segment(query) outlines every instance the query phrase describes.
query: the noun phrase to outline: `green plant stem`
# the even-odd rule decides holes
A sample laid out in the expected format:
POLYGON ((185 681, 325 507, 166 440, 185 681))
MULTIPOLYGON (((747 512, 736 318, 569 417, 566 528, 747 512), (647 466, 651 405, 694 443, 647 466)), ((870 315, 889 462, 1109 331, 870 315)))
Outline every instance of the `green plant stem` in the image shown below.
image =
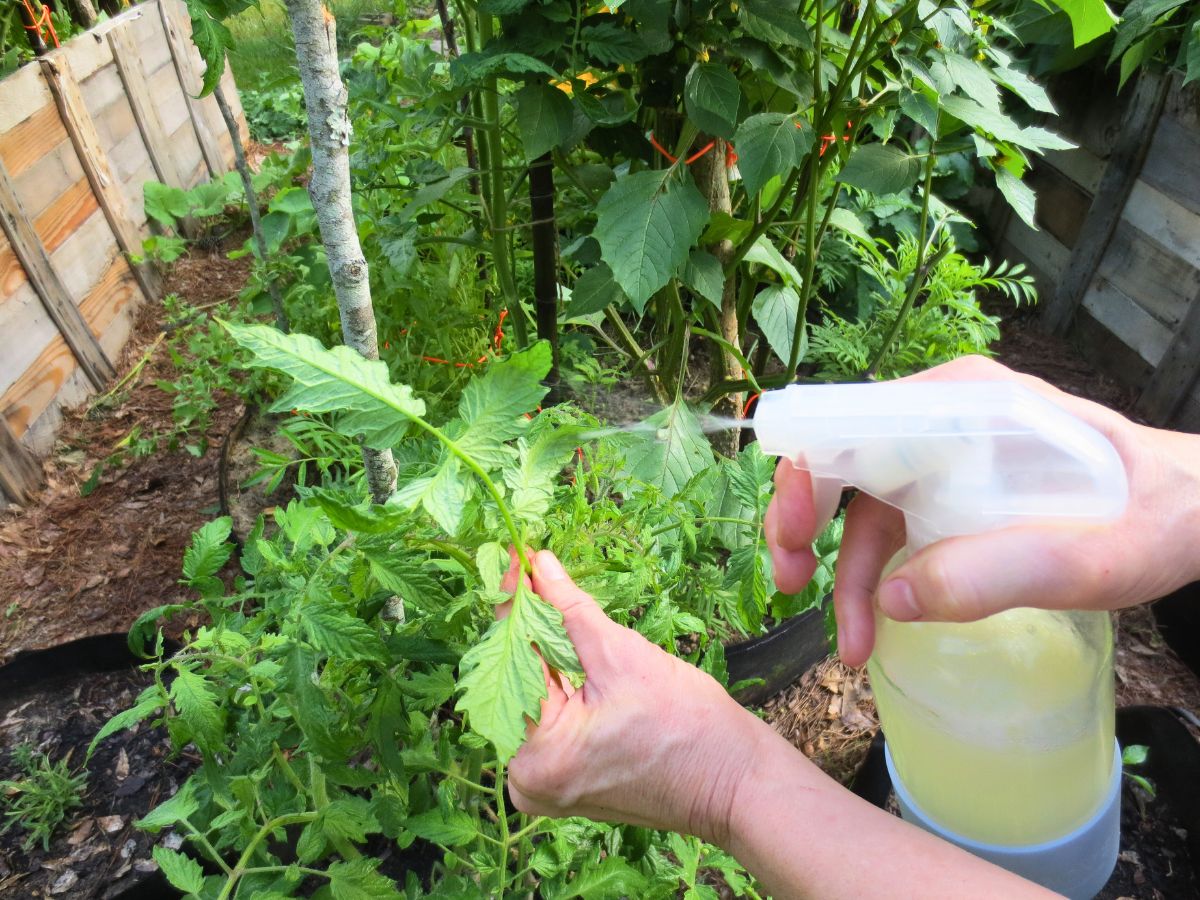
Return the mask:
MULTIPOLYGON (((694 517, 693 521, 699 523, 724 523, 733 524, 750 527, 758 527, 759 522, 734 517, 708 516, 694 517)), ((684 519, 670 525, 662 527, 651 532, 650 536, 653 537, 669 532, 682 526, 684 519)))
POLYGON ((669 403, 669 399, 664 392, 655 372, 647 365, 648 354, 644 354, 640 346, 616 311, 610 306, 605 308, 604 312, 606 319, 615 329, 634 359, 642 360, 644 371, 648 378, 651 387, 660 403, 665 405, 669 403))
MULTIPOLYGON (((316 763, 314 757, 308 756, 309 770, 313 796, 319 813, 331 804, 327 793, 325 772, 316 763)), ((352 860, 361 858, 362 853, 345 838, 329 836, 330 843, 344 859, 352 860)))
POLYGON ((430 538, 420 539, 419 543, 445 554, 461 564, 469 571, 475 566, 475 561, 463 550, 447 542, 430 538))
POLYGON ((257 874, 283 873, 289 870, 297 871, 303 874, 328 879, 332 877, 327 871, 303 866, 264 866, 247 868, 241 873, 243 876, 257 874))
POLYGON ((522 828, 511 836, 510 841, 514 843, 518 842, 531 833, 537 830, 546 821, 546 817, 542 816, 537 816, 527 825, 522 828))
POLYGON ((181 822, 189 835, 208 855, 211 860, 227 875, 231 874, 232 870, 219 853, 202 833, 197 829, 186 819, 181 822))
MULTIPOLYGON (((502 294, 510 312, 518 348, 529 346, 528 330, 513 274, 504 228, 507 223, 507 198, 502 175, 503 150, 496 77, 491 77, 486 82, 480 96, 486 125, 482 132, 487 149, 486 165, 490 173, 488 180, 489 196, 489 229, 491 236, 493 263, 502 294)), ((485 46, 494 36, 494 22, 490 12, 480 11, 478 15, 479 42, 485 46)))
POLYGON ((507 809, 504 799, 505 765, 504 761, 498 760, 497 765, 494 799, 501 836, 501 852, 498 867, 498 886, 497 895, 499 900, 503 900, 507 885, 508 853, 511 844, 509 830, 507 809))
POLYGON ((931 194, 931 185, 936 157, 932 147, 926 158, 921 209, 918 233, 917 254, 910 286, 899 311, 874 358, 869 365, 864 375, 869 378, 875 375, 886 358, 893 342, 898 336, 905 320, 910 312, 931 268, 935 266, 948 251, 949 247, 944 247, 927 262, 925 258, 928 246, 928 223, 931 194))
POLYGON ((276 829, 295 824, 304 824, 315 820, 319 814, 313 812, 307 812, 282 815, 274 818, 265 823, 249 842, 230 873, 226 882, 216 900, 228 900, 239 879, 248 871, 248 864, 261 843, 276 829))
POLYGON ((444 776, 464 786, 483 794, 491 793, 492 789, 468 778, 446 770, 437 770, 444 776))

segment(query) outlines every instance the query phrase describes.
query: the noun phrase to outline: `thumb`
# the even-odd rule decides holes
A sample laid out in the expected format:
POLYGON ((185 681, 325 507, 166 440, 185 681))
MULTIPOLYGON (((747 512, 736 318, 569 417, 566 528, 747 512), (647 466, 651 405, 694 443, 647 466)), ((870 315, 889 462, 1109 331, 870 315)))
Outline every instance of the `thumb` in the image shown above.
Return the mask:
POLYGON ((536 553, 533 561, 532 584, 535 593, 559 610, 563 617, 565 627, 586 673, 593 676, 595 666, 603 665, 605 658, 605 640, 612 637, 612 629, 619 628, 607 616, 593 598, 574 583, 554 554, 546 549, 536 553))
POLYGON ((1135 601, 1121 560, 1125 549, 1111 539, 1111 526, 1031 525, 1010 527, 985 534, 948 538, 925 548, 894 571, 878 586, 877 599, 881 610, 893 620, 973 621, 1009 608, 1031 606, 1052 609, 1112 609, 1135 601))

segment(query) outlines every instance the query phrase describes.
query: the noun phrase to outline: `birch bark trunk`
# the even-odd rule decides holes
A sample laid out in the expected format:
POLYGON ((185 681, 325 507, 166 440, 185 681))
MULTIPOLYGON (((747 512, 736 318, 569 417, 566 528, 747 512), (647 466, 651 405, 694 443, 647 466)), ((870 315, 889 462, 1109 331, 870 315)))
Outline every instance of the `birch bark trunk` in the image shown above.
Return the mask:
MULTIPOLYGON (((378 359, 378 341, 367 266, 361 247, 353 215, 349 160, 351 126, 347 113, 347 92, 340 76, 337 52, 335 19, 321 0, 285 0, 292 28, 300 76, 304 90, 312 152, 313 170, 309 188, 337 299, 344 343, 369 359, 378 359)), ((374 502, 383 503, 395 489, 396 470, 391 451, 362 448, 369 486, 374 502)))

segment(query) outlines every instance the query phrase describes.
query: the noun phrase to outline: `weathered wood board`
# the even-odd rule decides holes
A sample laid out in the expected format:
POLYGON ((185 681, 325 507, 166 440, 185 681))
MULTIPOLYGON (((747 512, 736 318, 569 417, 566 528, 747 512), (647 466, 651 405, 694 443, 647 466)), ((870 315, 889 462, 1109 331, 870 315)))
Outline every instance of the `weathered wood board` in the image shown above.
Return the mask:
MULTIPOLYGON (((233 167, 232 143, 213 98, 193 99, 204 64, 190 41, 190 26, 181 5, 173 5, 165 16, 158 3, 178 0, 148 0, 104 22, 0 81, 0 170, 4 178, 0 207, 5 227, 0 232, 0 506, 11 500, 25 501, 40 469, 29 452, 45 453, 52 445, 64 408, 78 403, 103 383, 131 334, 138 305, 158 292, 153 271, 133 268, 127 258, 151 232, 144 210, 144 183, 157 179, 187 188, 233 167), (173 49, 165 26, 172 22, 176 41, 173 49)), ((243 142, 249 138, 236 87, 227 67, 221 83, 237 115, 243 142)))
POLYGON ((1050 152, 1036 162, 1029 181, 1038 193, 1037 222, 1042 230, 1034 232, 1015 217, 1003 219, 1000 247, 1003 254, 1028 263, 1044 300, 1059 291, 1084 234, 1090 235, 1085 252, 1094 264, 1075 268, 1078 307, 1069 322, 1072 340, 1110 374, 1144 393, 1137 410, 1155 424, 1200 429, 1200 246, 1200 84, 1183 87, 1179 75, 1169 76, 1160 107, 1137 111, 1132 104, 1153 102, 1149 91, 1124 90, 1114 104, 1110 74, 1075 74, 1050 89, 1065 117, 1049 124, 1081 145, 1072 150, 1050 152), (1123 124, 1142 122, 1136 136, 1146 153, 1133 172, 1127 197, 1114 210, 1112 200, 1096 200, 1119 148, 1123 124), (1112 227, 1101 229, 1094 226, 1097 215, 1106 215, 1112 227))

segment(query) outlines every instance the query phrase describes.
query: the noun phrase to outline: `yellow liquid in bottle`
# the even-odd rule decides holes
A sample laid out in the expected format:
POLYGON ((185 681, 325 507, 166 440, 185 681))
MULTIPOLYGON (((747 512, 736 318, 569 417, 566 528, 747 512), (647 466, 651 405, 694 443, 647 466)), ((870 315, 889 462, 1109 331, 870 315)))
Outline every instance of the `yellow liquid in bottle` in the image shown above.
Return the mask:
POLYGON ((884 731, 899 776, 920 809, 939 825, 965 838, 998 845, 1029 845, 1061 838, 1085 823, 1098 809, 1107 792, 1112 772, 1114 748, 1114 712, 1111 626, 1106 614, 1014 609, 975 623, 899 623, 879 617, 876 648, 868 667, 884 731))

